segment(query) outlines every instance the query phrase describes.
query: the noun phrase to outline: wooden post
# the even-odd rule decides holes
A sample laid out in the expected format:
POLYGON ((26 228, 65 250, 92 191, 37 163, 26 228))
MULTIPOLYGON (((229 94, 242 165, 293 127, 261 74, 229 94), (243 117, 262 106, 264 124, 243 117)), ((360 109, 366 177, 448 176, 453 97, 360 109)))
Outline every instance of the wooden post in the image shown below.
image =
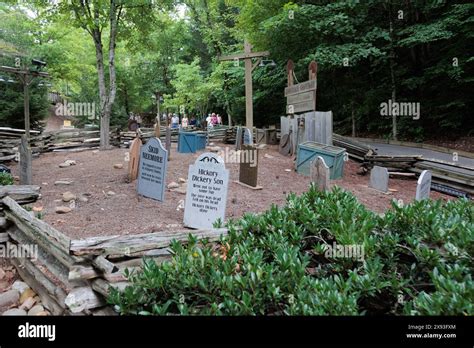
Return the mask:
POLYGON ((287 75, 288 87, 294 85, 294 63, 290 58, 287 63, 287 75))

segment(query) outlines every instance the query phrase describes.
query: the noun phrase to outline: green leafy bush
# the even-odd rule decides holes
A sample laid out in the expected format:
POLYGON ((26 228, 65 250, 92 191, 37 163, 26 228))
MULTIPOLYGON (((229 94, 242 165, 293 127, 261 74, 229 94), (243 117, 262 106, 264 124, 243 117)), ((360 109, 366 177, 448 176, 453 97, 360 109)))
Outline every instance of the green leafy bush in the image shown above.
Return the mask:
POLYGON ((0 172, 0 186, 5 185, 10 185, 14 184, 14 180, 12 175, 8 173, 4 172, 0 172))
POLYGON ((191 235, 186 245, 176 242, 171 245, 173 260, 157 265, 152 259, 144 259, 143 272, 128 274, 131 285, 122 292, 112 290, 109 300, 122 314, 241 315, 363 315, 367 314, 430 315, 446 314, 474 315, 474 284, 471 277, 474 240, 474 209, 472 203, 465 199, 444 203, 424 200, 400 208, 396 204, 382 217, 368 210, 350 193, 337 188, 330 192, 321 192, 312 187, 300 196, 290 194, 284 207, 273 206, 266 212, 259 215, 248 214, 236 221, 228 221, 229 234, 217 243, 199 242, 191 235), (355 245, 363 247, 363 258, 339 257, 327 253, 328 246, 348 246, 355 245))

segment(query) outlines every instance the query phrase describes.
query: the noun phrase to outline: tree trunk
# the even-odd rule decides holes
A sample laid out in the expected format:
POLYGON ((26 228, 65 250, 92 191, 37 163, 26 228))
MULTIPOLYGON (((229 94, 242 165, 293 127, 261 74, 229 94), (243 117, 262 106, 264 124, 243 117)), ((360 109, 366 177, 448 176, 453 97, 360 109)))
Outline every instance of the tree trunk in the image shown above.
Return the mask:
MULTIPOLYGON (((395 42, 394 34, 392 14, 392 5, 390 2, 389 7, 389 23, 390 45, 390 58, 389 56, 390 64, 391 81, 392 95, 392 103, 396 103, 396 93, 395 70, 395 57, 394 40, 395 42)), ((397 116, 393 114, 392 119, 392 136, 393 140, 397 140, 397 116)))

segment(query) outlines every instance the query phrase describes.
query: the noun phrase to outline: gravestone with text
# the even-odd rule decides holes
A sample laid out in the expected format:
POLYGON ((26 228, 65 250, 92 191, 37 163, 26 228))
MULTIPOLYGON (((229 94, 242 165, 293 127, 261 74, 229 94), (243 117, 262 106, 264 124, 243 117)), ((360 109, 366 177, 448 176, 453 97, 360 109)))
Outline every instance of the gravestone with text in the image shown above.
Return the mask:
POLYGON ((329 190, 330 178, 330 170, 321 156, 318 156, 312 163, 310 169, 311 180, 316 186, 320 191, 325 191, 329 190))
POLYGON ((202 153, 196 160, 194 164, 190 165, 188 175, 188 180, 185 204, 184 219, 184 225, 188 227, 205 229, 213 227, 214 222, 219 219, 224 223, 229 176, 229 170, 226 169, 222 158, 213 153, 202 153))
POLYGON ((429 199, 430 195, 431 185, 432 175, 430 171, 428 170, 424 170, 419 177, 417 183, 416 194, 415 199, 418 200, 429 199))
POLYGON ((151 137, 148 142, 141 147, 139 164, 138 183, 137 190, 140 195, 163 202, 166 184, 166 176, 168 156, 168 152, 162 145, 161 141, 157 138, 151 137))
POLYGON ((386 193, 388 190, 388 186, 389 174, 387 168, 376 166, 374 166, 370 174, 370 181, 369 186, 379 191, 386 193))
POLYGON ((21 137, 21 142, 19 147, 20 159, 19 157, 20 163, 20 184, 25 185, 32 185, 32 154, 31 149, 29 145, 28 140, 24 133, 21 137))

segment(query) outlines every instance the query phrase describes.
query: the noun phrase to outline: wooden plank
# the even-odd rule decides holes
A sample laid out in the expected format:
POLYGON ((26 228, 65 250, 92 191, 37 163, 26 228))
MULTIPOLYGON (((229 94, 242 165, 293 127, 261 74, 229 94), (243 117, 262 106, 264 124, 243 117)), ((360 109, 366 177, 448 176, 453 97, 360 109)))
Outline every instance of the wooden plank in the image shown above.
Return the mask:
POLYGON ((111 273, 117 272, 118 271, 118 267, 113 263, 107 260, 105 257, 101 256, 97 256, 97 257, 93 259, 92 264, 101 271, 106 274, 111 273))
POLYGON ((68 274, 68 279, 69 281, 80 280, 84 280, 96 278, 102 275, 91 266, 85 265, 75 265, 73 266, 72 266, 68 274))
POLYGON ((212 241, 218 240, 221 235, 227 235, 227 228, 203 230, 189 230, 174 232, 164 232, 136 235, 101 237, 96 237, 80 240, 71 240, 70 253, 74 255, 101 255, 105 256, 111 254, 117 255, 118 254, 129 255, 132 253, 164 248, 169 246, 172 240, 176 240, 182 242, 187 240, 190 234, 200 239, 207 238, 212 241))
POLYGON ((108 297, 110 293, 110 288, 115 288, 119 290, 119 291, 123 291, 126 287, 130 285, 130 283, 128 282, 124 282, 110 283, 105 280, 101 278, 100 278, 93 280, 91 284, 93 290, 94 290, 105 297, 108 297))
POLYGON ((19 205, 11 197, 5 197, 2 201, 5 206, 9 208, 6 212, 9 218, 13 217, 15 221, 20 228, 20 224, 27 227, 36 233, 45 237, 59 249, 68 254, 71 242, 70 238, 55 229, 43 221, 33 216, 19 205))
POLYGON ((7 185, 3 186, 0 186, 0 200, 6 197, 10 197, 11 199, 20 203, 26 203, 35 202, 38 198, 40 194, 40 186, 34 185, 7 185))

